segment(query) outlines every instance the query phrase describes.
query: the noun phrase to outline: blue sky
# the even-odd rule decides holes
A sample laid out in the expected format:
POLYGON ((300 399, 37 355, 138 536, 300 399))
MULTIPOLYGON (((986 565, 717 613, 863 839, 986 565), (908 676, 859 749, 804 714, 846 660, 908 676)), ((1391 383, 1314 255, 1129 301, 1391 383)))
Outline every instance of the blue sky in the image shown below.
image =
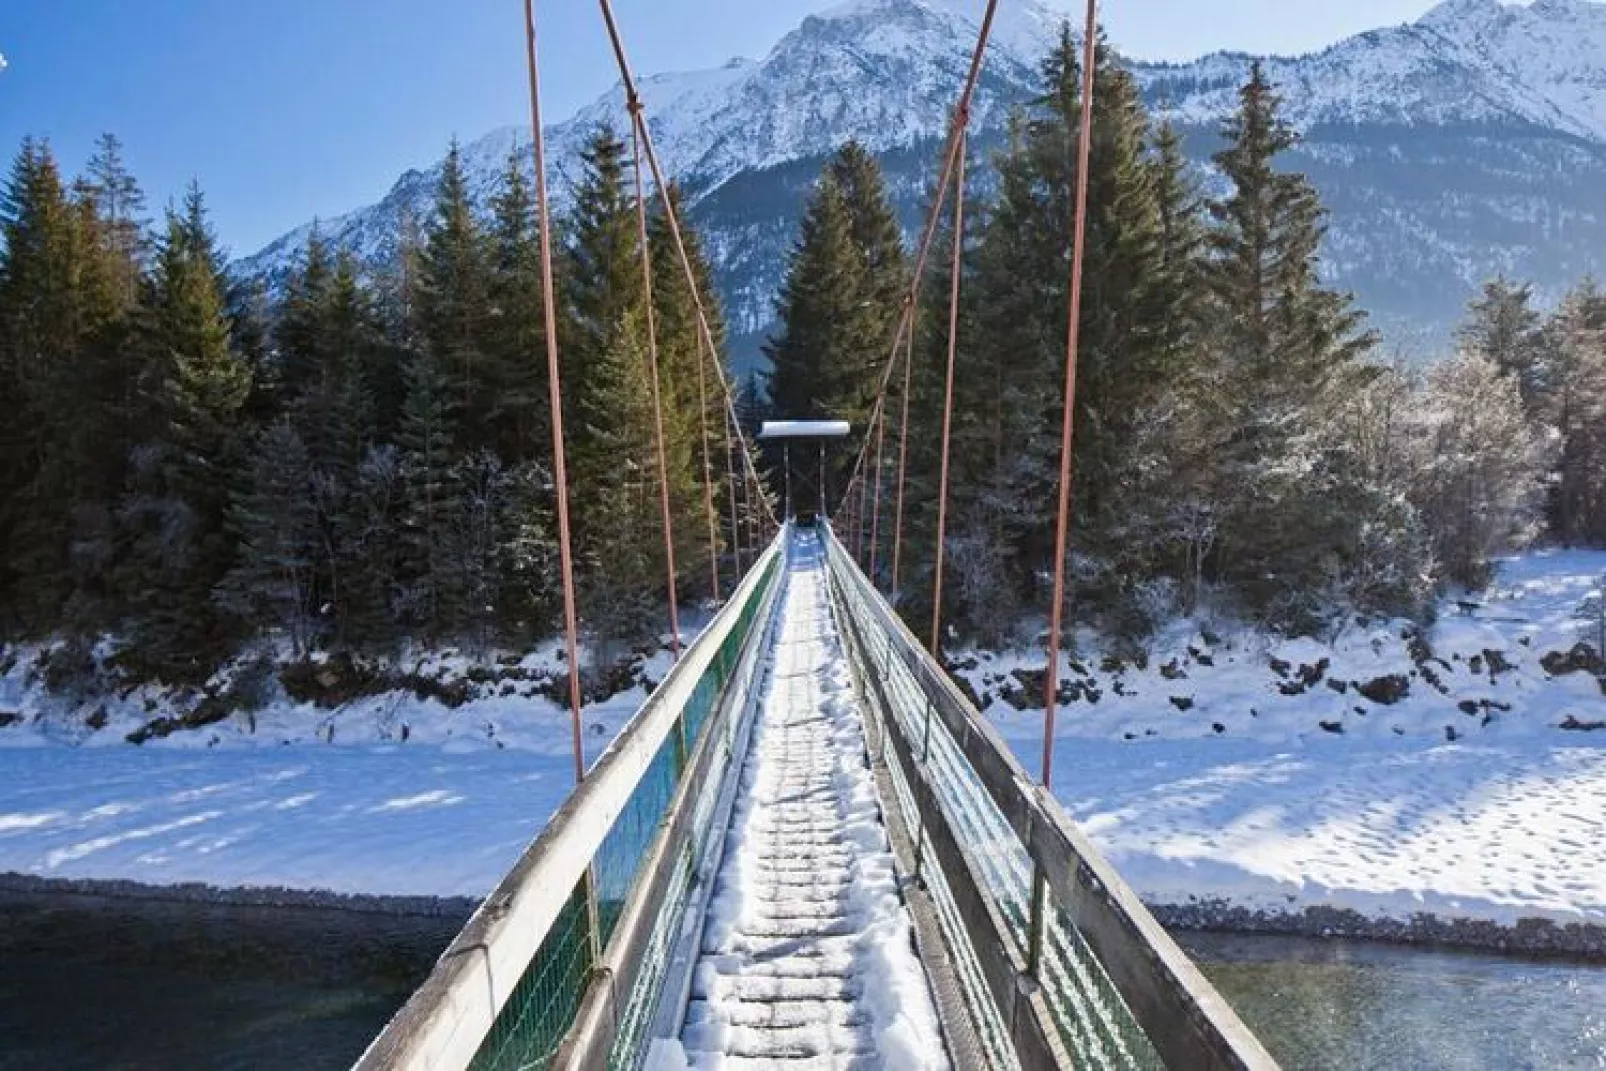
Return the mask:
MULTIPOLYGON (((25 133, 48 136, 69 172, 80 167, 96 134, 109 129, 123 138, 129 161, 156 209, 195 176, 206 191, 220 236, 236 253, 250 252, 293 225, 371 202, 405 169, 437 159, 451 135, 470 139, 500 124, 527 121, 520 0, 4 0, 0 4, 0 150, 8 160, 25 133)), ((1119 0, 1106 18, 1116 43, 1135 56, 1183 59, 1218 47, 1290 52, 1321 46, 1346 34, 1416 17, 1432 5, 1430 0, 1119 0)), ((831 6, 836 0, 615 0, 634 63, 640 72, 713 66, 733 55, 759 56, 806 13, 831 6)), ((586 0, 537 0, 549 120, 560 118, 605 90, 615 77, 595 4, 586 0)))

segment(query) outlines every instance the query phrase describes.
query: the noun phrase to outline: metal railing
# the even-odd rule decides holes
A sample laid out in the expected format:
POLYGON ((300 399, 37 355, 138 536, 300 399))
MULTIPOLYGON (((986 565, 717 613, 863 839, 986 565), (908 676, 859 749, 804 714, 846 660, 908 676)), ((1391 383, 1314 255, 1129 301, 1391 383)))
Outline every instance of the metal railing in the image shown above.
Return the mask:
POLYGON ((649 1032, 696 865, 733 755, 776 599, 785 535, 761 555, 730 600, 662 682, 440 958, 433 972, 360 1059, 357 1071, 399 1068, 438 1071, 635 1066, 649 1032))
POLYGON ((993 1068, 1236 1068, 1275 1069, 1276 1062, 1046 791, 1034 783, 1002 740, 901 622, 833 534, 827 536, 827 569, 833 604, 861 690, 874 760, 883 766, 894 791, 886 802, 914 846, 916 874, 931 903, 982 1057, 993 1068))

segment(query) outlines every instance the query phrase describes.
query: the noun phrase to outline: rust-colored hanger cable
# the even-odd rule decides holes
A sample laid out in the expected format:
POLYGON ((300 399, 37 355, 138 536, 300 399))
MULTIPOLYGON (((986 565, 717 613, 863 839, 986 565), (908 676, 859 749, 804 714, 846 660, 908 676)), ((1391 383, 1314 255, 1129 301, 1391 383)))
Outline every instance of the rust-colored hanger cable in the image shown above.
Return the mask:
POLYGON ((965 180, 965 131, 969 117, 967 112, 962 111, 955 116, 960 151, 955 183, 950 295, 945 383, 940 450, 939 486, 937 498, 938 510, 933 581, 933 603, 930 648, 933 657, 941 666, 941 618, 942 612, 953 396, 957 350, 963 255, 965 180))
POLYGON ((1053 590, 1048 641, 1041 779, 1043 786, 1052 788, 1054 730, 1057 710, 1060 634, 1063 621, 1064 580, 1070 509, 1077 363, 1078 357, 1092 126, 1097 0, 1087 0, 1077 171, 1066 353, 1053 590))
POLYGON ((524 0, 528 73, 541 272, 541 279, 550 411, 553 438, 555 495, 558 523, 561 574, 575 781, 579 784, 585 777, 582 725, 582 702, 578 648, 578 626, 566 464, 550 219, 545 171, 544 140, 542 131, 536 37, 532 0, 524 0))
POLYGON ((667 456, 660 382, 653 283, 641 153, 641 130, 644 124, 638 100, 632 95, 627 103, 631 118, 639 250, 643 281, 643 306, 646 322, 649 383, 654 417, 655 445, 662 527, 666 558, 666 583, 672 656, 678 661, 681 653, 677 592, 677 575, 674 550, 673 518, 669 494, 667 456))

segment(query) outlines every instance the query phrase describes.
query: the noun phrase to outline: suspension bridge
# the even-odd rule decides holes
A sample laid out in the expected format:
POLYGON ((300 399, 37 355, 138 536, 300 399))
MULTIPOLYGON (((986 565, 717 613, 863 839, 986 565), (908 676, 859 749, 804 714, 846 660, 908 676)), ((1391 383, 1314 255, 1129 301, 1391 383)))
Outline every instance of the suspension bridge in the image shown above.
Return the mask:
MULTIPOLYGON (((960 272, 953 270, 930 644, 919 641, 892 607, 901 574, 915 298, 945 203, 951 196, 954 234, 963 234, 965 131, 998 0, 989 0, 947 142, 935 202, 920 241, 898 328, 846 488, 828 501, 821 462, 816 501, 794 507, 787 456, 785 510, 775 515, 718 361, 712 363, 725 408, 729 554, 721 558, 708 429, 701 449, 715 619, 682 651, 654 332, 648 312, 648 369, 654 394, 673 668, 608 749, 588 770, 580 743, 580 675, 568 674, 577 788, 470 919, 425 981, 357 1063, 358 1071, 559 1068, 964 1070, 1065 1068, 1276 1068, 1259 1042, 1056 802, 1051 792, 1055 673, 1046 674, 1042 776, 1033 778, 941 666, 940 648, 948 454, 960 272), (735 573, 735 589, 721 592, 721 560, 735 573), (895 397, 903 401, 895 435, 888 426, 895 397)), ((533 0, 524 5, 547 326, 546 334, 568 665, 579 663, 533 0)), ((1046 665, 1058 665, 1091 108, 1082 109, 1073 246, 1054 599, 1046 665)), ((643 284, 652 293, 643 173, 651 172, 687 285, 698 290, 610 1, 599 0, 631 115, 643 284)), ((1083 101, 1091 101, 1096 0, 1087 2, 1083 101)), ((710 354, 716 345, 698 295, 699 336, 710 354)), ((783 437, 808 436, 808 425, 788 425, 783 437)))

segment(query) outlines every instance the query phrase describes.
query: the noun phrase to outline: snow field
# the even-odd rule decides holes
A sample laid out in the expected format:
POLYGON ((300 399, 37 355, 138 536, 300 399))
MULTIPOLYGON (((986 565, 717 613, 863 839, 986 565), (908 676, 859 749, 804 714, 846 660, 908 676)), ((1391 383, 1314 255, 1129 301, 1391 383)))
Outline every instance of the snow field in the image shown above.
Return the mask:
POLYGON ((1207 898, 1274 913, 1327 906, 1350 909, 1369 917, 1408 921, 1419 913, 1512 925, 1524 917, 1606 926, 1606 752, 1596 747, 1534 746, 1532 741, 1424 746, 1413 741, 1314 740, 1288 745, 1226 740, 1153 741, 1136 744, 1062 738, 1056 742, 1057 796, 1137 892, 1150 903, 1183 905, 1207 898))
MULTIPOLYGON (((1606 705, 1591 674, 1546 675, 1539 660, 1577 640, 1571 613, 1606 564, 1606 553, 1533 553, 1506 563, 1495 586, 1467 616, 1449 604, 1428 637, 1448 696, 1411 677, 1410 694, 1394 705, 1373 704, 1320 683, 1298 695, 1284 695, 1270 658, 1298 667, 1330 659, 1327 677, 1350 681, 1415 668, 1393 626, 1350 630, 1330 644, 1232 635, 1210 650, 1188 625, 1158 646, 1146 670, 1125 669, 1121 695, 1091 658, 1104 695, 1061 707, 1056 745, 1057 795, 1139 893, 1156 904, 1215 899, 1278 911, 1330 905, 1397 919, 1421 912, 1507 923, 1526 917, 1606 923, 1606 732, 1557 731, 1559 719, 1606 720, 1606 705), (1458 701, 1483 697, 1508 704, 1486 725, 1456 709, 1458 701), (1484 651, 1503 650, 1513 668, 1491 676, 1484 651), (1189 676, 1168 680, 1158 669, 1174 657, 1189 676), (1344 734, 1321 730, 1319 721, 1341 717, 1344 734), (1188 711, 1167 702, 1172 695, 1195 700, 1188 711), (1464 731, 1447 743, 1445 724, 1464 731)), ((84 704, 50 697, 16 670, 0 678, 0 707, 26 719, 0 731, 0 871, 37 877, 287 888, 370 895, 481 896, 492 888, 572 787, 568 714, 540 696, 479 699, 454 709, 411 696, 374 696, 333 711, 279 701, 258 713, 255 734, 239 718, 132 747, 123 734, 150 718, 140 694, 107 697, 109 724, 99 732, 83 731, 84 704)), ((775 658, 764 729, 774 747, 793 674, 818 677, 816 725, 789 730, 804 753, 859 752, 856 717, 842 715, 844 673, 815 577, 806 567, 791 574, 791 617, 775 658)), ((828 898, 896 896, 889 871, 859 860, 885 852, 866 774, 856 762, 831 760, 815 789, 858 866, 808 885, 809 895, 828 898)), ((996 697, 986 710, 1031 771, 1039 760, 1041 711, 1017 711, 996 697)), ((596 757, 641 700, 639 688, 586 711, 586 755, 596 757)), ((755 744, 749 782, 773 797, 802 760, 765 759, 755 744)), ((971 680, 980 689, 1010 666, 1040 667, 1028 653, 979 661, 971 680)), ((768 806, 766 822, 807 821, 811 813, 768 806)), ((757 873, 729 871, 725 892, 741 881, 768 895, 757 873)), ((526 664, 544 667, 552 653, 536 652, 526 664)), ((748 903, 732 891, 727 910, 748 903)))
POLYGON ((826 600, 820 563, 805 551, 789 567, 781 627, 729 831, 726 852, 709 909, 680 1048, 664 1045, 655 1052, 656 1067, 711 1069, 766 1067, 783 1060, 788 1068, 851 1068, 937 1071, 948 1066, 939 1048, 936 1014, 918 958, 864 751, 862 724, 826 600))
MULTIPOLYGON (((1585 723, 1606 719, 1606 694, 1590 672, 1551 674, 1542 663, 1546 655, 1569 652, 1582 638, 1573 612, 1606 573, 1606 551, 1542 551, 1506 560, 1488 592, 1445 599, 1436 621, 1415 644, 1413 625, 1404 621, 1350 622, 1330 639, 1284 638, 1224 622, 1180 621, 1152 642, 1144 663, 1106 664, 1098 636, 1080 637, 1080 658, 1065 656, 1060 679, 1078 688, 1078 698, 1059 707, 1057 736, 1139 741, 1215 737, 1286 743, 1332 737, 1511 743, 1533 735, 1533 746, 1589 746, 1593 734, 1555 730, 1570 718, 1585 723), (1359 690, 1389 678, 1399 678, 1404 693, 1385 702, 1359 690)), ((961 652, 952 660, 1003 734, 1026 742, 1042 732, 1041 684, 1034 684, 1022 711, 1004 700, 1004 691, 1022 686, 1017 671, 1041 675, 1044 653, 1038 649, 1008 652, 961 652)))
POLYGON ((298 747, 195 750, 45 747, 0 749, 0 871, 49 879, 124 880, 156 885, 196 883, 229 888, 284 888, 392 896, 481 897, 491 889, 573 788, 572 764, 545 756, 509 750, 450 755, 431 747, 298 747))

